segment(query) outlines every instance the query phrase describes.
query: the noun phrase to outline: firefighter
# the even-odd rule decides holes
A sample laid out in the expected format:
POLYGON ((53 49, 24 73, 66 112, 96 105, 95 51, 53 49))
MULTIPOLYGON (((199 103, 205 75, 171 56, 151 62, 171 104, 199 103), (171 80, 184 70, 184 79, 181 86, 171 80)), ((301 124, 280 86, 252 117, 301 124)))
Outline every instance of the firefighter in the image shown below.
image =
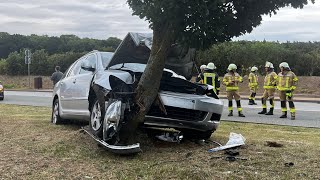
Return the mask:
POLYGON ((267 61, 265 65, 265 69, 266 75, 264 79, 264 84, 263 89, 264 87, 264 92, 261 99, 262 103, 262 106, 263 110, 257 114, 273 115, 274 107, 274 95, 276 87, 276 84, 278 76, 277 75, 274 71, 274 67, 272 63, 267 61), (269 112, 267 112, 267 101, 269 98, 270 108, 269 112))
POLYGON ((255 102, 256 90, 257 92, 258 84, 258 76, 257 74, 258 68, 254 66, 254 67, 251 68, 251 73, 249 75, 249 85, 250 93, 251 93, 249 97, 249 103, 247 104, 252 105, 258 105, 255 102))
POLYGON ((205 70, 203 74, 203 83, 206 84, 213 86, 213 89, 216 94, 219 95, 220 87, 220 81, 219 76, 215 70, 216 68, 215 64, 211 62, 209 63, 208 63, 205 70))
POLYGON ((295 108, 293 101, 293 92, 296 88, 296 86, 298 79, 297 77, 291 70, 288 63, 286 62, 282 62, 279 66, 281 71, 278 75, 277 88, 279 91, 279 96, 280 96, 282 115, 281 114, 280 118, 287 118, 287 110, 286 101, 288 100, 291 116, 291 120, 295 120, 296 111, 295 108))
POLYGON ((240 96, 238 91, 239 89, 238 84, 239 86, 239 83, 243 82, 242 77, 236 72, 237 66, 234 64, 230 64, 227 69, 228 73, 226 73, 223 79, 223 83, 226 87, 228 103, 228 108, 229 112, 228 116, 233 116, 233 110, 232 99, 234 98, 236 101, 238 113, 239 117, 245 117, 242 111, 240 100, 240 96))
POLYGON ((203 74, 206 68, 206 65, 201 65, 200 68, 200 72, 198 76, 197 77, 196 82, 201 83, 202 85, 203 81, 203 74))

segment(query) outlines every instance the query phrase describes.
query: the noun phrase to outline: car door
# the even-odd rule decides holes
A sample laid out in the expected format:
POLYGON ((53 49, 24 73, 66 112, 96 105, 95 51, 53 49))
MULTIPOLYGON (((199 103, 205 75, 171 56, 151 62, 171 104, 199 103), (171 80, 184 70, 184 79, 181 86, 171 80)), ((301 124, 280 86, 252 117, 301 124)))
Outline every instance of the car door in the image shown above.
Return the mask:
POLYGON ((60 90, 60 96, 61 110, 62 110, 64 114, 71 114, 75 111, 74 104, 74 88, 75 76, 78 75, 81 67, 81 65, 83 58, 78 59, 73 65, 71 65, 69 70, 66 73, 65 78, 62 79, 58 85, 60 90))
POLYGON ((88 99, 90 87, 90 84, 93 77, 94 73, 97 68, 97 55, 94 53, 91 54, 87 55, 85 59, 82 60, 81 65, 89 66, 93 69, 88 69, 81 67, 79 72, 78 74, 74 76, 73 94, 74 103, 73 105, 75 109, 78 113, 79 114, 89 117, 88 103, 88 99))

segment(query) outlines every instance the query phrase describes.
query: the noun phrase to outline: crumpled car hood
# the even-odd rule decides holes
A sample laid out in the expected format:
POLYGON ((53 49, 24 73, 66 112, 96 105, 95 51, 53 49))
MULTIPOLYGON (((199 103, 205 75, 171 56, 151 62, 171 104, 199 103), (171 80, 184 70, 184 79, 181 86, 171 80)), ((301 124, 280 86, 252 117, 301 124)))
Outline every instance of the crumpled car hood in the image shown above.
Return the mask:
MULTIPOLYGON (((128 33, 124 39, 118 47, 115 52, 109 63, 109 67, 117 64, 128 63, 132 63, 147 64, 150 54, 152 45, 153 37, 152 33, 134 33, 130 32, 132 33, 128 33)), ((172 45, 167 58, 165 68, 170 69, 179 74, 187 78, 187 79, 191 79, 192 75, 193 61, 195 57, 195 49, 185 48, 181 46, 177 45, 172 45)))

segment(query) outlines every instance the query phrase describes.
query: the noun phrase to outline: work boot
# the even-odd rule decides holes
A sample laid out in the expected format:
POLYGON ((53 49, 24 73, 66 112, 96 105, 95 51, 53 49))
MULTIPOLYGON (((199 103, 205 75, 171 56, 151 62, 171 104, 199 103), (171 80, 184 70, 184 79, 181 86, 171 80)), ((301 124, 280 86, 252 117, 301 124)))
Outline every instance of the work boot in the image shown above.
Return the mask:
POLYGON ((229 111, 228 117, 229 116, 233 116, 233 111, 229 111))
POLYGON ((243 112, 239 111, 238 114, 239 117, 245 117, 245 115, 241 113, 243 112))
POLYGON ((253 99, 252 101, 253 105, 257 105, 257 104, 253 99))
POLYGON ((257 114, 266 114, 267 113, 266 108, 263 108, 263 110, 257 114))
POLYGON ((269 112, 264 115, 273 115, 273 112, 274 108, 270 108, 269 112))
POLYGON ((284 112, 283 113, 280 117, 281 118, 287 118, 287 112, 286 111, 284 112))
POLYGON ((295 113, 291 113, 291 120, 295 120, 295 113))
POLYGON ((249 99, 249 101, 248 105, 253 105, 253 100, 251 99, 249 99))

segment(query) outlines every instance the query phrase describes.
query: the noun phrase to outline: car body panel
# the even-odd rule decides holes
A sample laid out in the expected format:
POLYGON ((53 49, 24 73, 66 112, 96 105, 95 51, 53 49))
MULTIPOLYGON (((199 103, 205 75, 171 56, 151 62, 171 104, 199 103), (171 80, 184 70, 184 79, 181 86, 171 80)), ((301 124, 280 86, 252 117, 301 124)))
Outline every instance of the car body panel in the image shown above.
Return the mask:
POLYGON ((110 90, 112 89, 109 82, 109 77, 112 75, 117 77, 127 84, 132 84, 134 81, 131 75, 127 72, 119 70, 115 70, 109 69, 111 70, 101 71, 97 72, 95 75, 94 80, 93 78, 93 83, 97 84, 106 89, 110 90))

